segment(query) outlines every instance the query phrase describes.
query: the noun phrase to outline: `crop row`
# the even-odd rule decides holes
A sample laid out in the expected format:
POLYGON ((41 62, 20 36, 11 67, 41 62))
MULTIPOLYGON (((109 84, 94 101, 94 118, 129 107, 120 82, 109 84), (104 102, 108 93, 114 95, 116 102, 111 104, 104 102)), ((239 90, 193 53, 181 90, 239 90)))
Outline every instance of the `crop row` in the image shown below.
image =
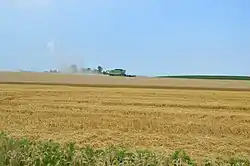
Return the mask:
POLYGON ((226 161, 217 159, 218 160, 207 160, 202 163, 198 163, 193 160, 182 150, 178 150, 171 155, 167 155, 163 153, 154 152, 146 150, 129 150, 123 147, 116 147, 112 146, 102 149, 95 149, 88 146, 80 148, 73 143, 68 143, 63 145, 52 141, 31 141, 25 138, 16 138, 8 135, 1 131, 0 136, 0 165, 3 166, 7 165, 12 166, 32 166, 30 165, 41 166, 45 165, 62 166, 90 166, 101 165, 105 166, 114 165, 122 165, 151 166, 156 166, 160 165, 165 166, 176 165, 203 165, 207 166, 214 165, 243 165, 245 166, 250 165, 250 161, 246 159, 242 159, 232 158, 226 161))

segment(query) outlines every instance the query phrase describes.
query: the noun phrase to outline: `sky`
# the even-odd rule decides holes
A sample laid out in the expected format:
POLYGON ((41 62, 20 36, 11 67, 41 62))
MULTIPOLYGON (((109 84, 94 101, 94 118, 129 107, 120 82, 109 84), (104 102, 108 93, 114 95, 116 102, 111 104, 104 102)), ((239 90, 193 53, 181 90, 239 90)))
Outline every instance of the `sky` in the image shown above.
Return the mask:
POLYGON ((130 0, 34 0, 0 0, 0 70, 17 70, 22 69, 27 70, 42 71, 67 65, 74 64, 80 67, 89 67, 94 68, 100 65, 105 69, 118 68, 125 68, 128 73, 147 76, 160 75, 203 74, 230 75, 250 75, 250 0, 244 0, 130 0))

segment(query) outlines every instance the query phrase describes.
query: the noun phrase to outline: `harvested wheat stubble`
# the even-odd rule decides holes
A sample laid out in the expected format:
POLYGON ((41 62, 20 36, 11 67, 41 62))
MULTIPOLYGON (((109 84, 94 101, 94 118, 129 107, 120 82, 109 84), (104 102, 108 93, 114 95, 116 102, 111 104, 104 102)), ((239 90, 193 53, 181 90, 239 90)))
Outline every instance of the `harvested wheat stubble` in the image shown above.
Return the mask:
POLYGON ((201 159, 207 156, 215 157, 220 156, 224 157, 241 154, 246 156, 250 156, 250 92, 245 92, 190 90, 148 89, 81 87, 74 87, 39 85, 6 85, 2 84, 0 87, 1 92, 0 109, 0 128, 17 136, 26 136, 36 139, 52 139, 60 142, 71 141, 75 141, 80 145, 91 145, 95 147, 103 147, 112 144, 124 145, 130 147, 134 147, 147 148, 157 150, 168 150, 170 153, 179 148, 183 149, 195 159, 201 159))
POLYGON ((139 77, 130 78, 128 77, 114 77, 95 75, 81 75, 49 73, 15 72, 0 72, 0 84, 6 83, 13 84, 19 83, 20 84, 55 84, 59 84, 74 86, 97 87, 107 87, 142 88, 165 89, 182 89, 213 90, 236 91, 250 91, 250 81, 219 80, 184 79, 166 78, 161 78, 139 77))

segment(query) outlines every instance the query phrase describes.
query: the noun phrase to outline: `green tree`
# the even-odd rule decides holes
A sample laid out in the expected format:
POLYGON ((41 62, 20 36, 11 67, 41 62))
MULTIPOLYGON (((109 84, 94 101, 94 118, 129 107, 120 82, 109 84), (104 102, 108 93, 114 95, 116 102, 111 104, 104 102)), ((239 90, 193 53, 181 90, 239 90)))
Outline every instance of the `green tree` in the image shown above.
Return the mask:
POLYGON ((97 69, 99 73, 102 73, 103 69, 101 66, 98 66, 97 69))

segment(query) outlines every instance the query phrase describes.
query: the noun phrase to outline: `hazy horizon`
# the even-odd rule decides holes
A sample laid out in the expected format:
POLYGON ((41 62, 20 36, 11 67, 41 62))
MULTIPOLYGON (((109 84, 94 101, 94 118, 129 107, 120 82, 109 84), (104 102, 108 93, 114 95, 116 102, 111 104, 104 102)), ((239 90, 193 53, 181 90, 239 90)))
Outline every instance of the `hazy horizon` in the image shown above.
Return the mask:
POLYGON ((126 69, 128 73, 139 75, 146 75, 150 76, 159 75, 250 75, 248 64, 250 60, 250 2, 246 0, 195 1, 142 0, 123 0, 119 1, 111 0, 102 1, 96 0, 89 2, 81 0, 18 0, 6 1, 2 0, 0 4, 0 17, 1 21, 0 36, 0 70, 17 70, 22 69, 27 70, 42 71, 75 64, 79 67, 87 67, 94 68, 100 65, 105 69, 120 68, 126 69))

